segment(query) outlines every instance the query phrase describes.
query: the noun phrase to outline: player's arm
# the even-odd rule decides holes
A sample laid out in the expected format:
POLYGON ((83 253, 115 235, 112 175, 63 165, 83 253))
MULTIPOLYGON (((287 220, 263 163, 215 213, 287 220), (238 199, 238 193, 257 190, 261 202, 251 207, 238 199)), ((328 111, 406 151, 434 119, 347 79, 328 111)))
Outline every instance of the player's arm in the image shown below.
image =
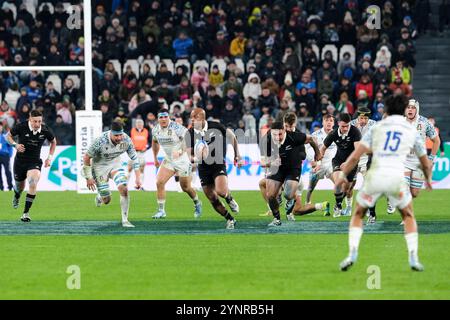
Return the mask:
POLYGON ((360 143, 358 143, 356 148, 350 155, 347 159, 341 166, 341 172, 346 175, 343 177, 346 177, 355 167, 358 163, 362 155, 366 154, 371 152, 371 150, 367 145, 360 143))
POLYGON ((226 135, 227 139, 231 142, 234 152, 235 157, 234 158, 235 165, 236 163, 239 168, 242 166, 241 156, 240 155, 237 137, 236 136, 230 129, 226 129, 226 135))
POLYGON ((91 158, 90 153, 86 152, 83 157, 83 162, 82 175, 86 180, 87 186, 89 190, 94 191, 96 190, 96 186, 95 181, 93 178, 91 163, 91 158))
POLYGON ((152 146, 151 148, 153 153, 154 159, 154 163, 156 168, 159 168, 160 164, 159 160, 158 160, 157 156, 160 150, 160 145, 157 140, 153 139, 152 140, 152 146))
POLYGON ((433 162, 429 160, 422 140, 419 134, 417 134, 416 137, 413 149, 415 154, 416 154, 420 161, 424 175, 425 175, 425 185, 428 190, 432 190, 432 174, 433 162))
POLYGON ((433 138, 430 138, 433 143, 432 149, 431 152, 429 159, 433 162, 439 149, 441 144, 441 141, 439 135, 436 134, 433 138))
POLYGON ((335 131, 331 131, 324 140, 323 143, 322 147, 320 149, 320 153, 322 157, 323 158, 326 151, 330 145, 334 142, 335 138, 335 131))
POLYGON ((16 135, 15 131, 16 127, 11 130, 11 131, 7 133, 6 138, 7 142, 13 147, 16 148, 17 152, 22 153, 25 151, 25 148, 23 144, 19 144, 14 140, 13 135, 14 137, 16 135))
POLYGON ((318 144, 316 140, 313 136, 309 135, 306 135, 306 138, 305 143, 310 145, 313 149, 315 154, 314 157, 315 161, 320 161, 322 158, 323 157, 321 152, 318 146, 318 144))
POLYGON ((53 138, 50 143, 50 149, 49 154, 46 160, 45 161, 45 167, 50 167, 56 148, 57 143, 56 138, 53 138))

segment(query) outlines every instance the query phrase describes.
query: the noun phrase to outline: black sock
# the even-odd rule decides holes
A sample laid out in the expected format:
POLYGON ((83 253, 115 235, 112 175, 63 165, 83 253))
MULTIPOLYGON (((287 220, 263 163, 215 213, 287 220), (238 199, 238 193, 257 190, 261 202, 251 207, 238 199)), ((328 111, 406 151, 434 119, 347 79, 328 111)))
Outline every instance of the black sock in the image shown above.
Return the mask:
POLYGON ((175 181, 178 182, 180 181, 179 176, 175 176, 175 181))
POLYGON ((24 213, 28 213, 36 196, 37 195, 31 195, 27 193, 26 198, 24 213))
POLYGON ((280 220, 281 216, 280 218, 279 206, 278 202, 276 198, 269 198, 269 199, 268 203, 274 217, 275 218, 279 220, 280 220))
POLYGON ((233 196, 232 198, 231 193, 228 193, 226 197, 225 195, 225 199, 227 203, 229 203, 233 200, 233 196))
POLYGON ((17 191, 14 187, 13 191, 14 189, 14 196, 17 200, 20 199, 21 193, 22 192, 17 192, 17 191))
POLYGON ((227 211, 226 212, 224 216, 225 219, 228 220, 234 220, 233 216, 227 211))
POLYGON ((339 209, 342 209, 342 202, 345 196, 346 195, 342 192, 338 193, 335 193, 336 204, 339 209))
POLYGON ((375 206, 375 204, 373 207, 369 208, 369 213, 371 217, 376 217, 375 206))

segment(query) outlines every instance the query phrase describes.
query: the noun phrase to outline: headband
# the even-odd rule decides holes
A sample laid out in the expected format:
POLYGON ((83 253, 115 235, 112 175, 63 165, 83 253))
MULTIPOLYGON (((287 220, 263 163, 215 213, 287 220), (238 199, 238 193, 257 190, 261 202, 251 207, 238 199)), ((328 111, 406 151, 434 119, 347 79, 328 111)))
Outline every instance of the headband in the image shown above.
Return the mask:
POLYGON ((169 113, 167 112, 160 112, 162 113, 158 113, 158 118, 165 117, 169 117, 169 113))
POLYGON ((119 135, 124 133, 124 131, 122 130, 111 130, 112 135, 119 135))

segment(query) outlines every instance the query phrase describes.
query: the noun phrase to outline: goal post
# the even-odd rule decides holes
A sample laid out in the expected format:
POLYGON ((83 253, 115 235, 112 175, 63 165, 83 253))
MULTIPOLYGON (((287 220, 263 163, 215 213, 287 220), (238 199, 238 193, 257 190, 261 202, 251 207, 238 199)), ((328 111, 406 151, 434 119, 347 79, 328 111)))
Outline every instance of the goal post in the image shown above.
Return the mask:
MULTIPOLYGON (((0 72, 40 71, 45 72, 84 72, 84 110, 80 111, 76 111, 75 118, 76 150, 77 172, 77 189, 79 193, 84 193, 89 192, 86 187, 85 180, 81 175, 82 160, 84 155, 92 141, 102 133, 102 115, 100 111, 93 111, 93 80, 92 73, 93 69, 92 64, 92 29, 91 12, 92 8, 91 4, 91 0, 83 0, 83 16, 84 28, 83 32, 85 41, 84 54, 84 66, 68 66, 64 65, 60 66, 0 66, 0 72)), ((69 25, 69 19, 72 23, 74 19, 81 19, 80 12, 75 10, 71 5, 68 9, 69 18, 66 24, 69 29, 74 29, 73 25, 69 25)))

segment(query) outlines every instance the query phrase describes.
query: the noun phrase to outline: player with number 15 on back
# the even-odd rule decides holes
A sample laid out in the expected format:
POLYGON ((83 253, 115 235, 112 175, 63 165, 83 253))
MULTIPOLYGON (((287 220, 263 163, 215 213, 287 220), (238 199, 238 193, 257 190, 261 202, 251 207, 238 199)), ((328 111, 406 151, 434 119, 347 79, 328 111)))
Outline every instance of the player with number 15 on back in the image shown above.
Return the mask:
POLYGON ((426 188, 431 190, 431 174, 432 164, 428 159, 423 140, 415 128, 403 117, 408 101, 405 96, 390 96, 386 102, 387 108, 386 113, 388 117, 374 125, 372 129, 365 135, 356 149, 342 165, 340 175, 336 182, 337 186, 348 184, 347 176, 357 165, 362 155, 372 153, 372 164, 366 175, 363 185, 357 196, 357 206, 350 223, 349 234, 349 255, 340 265, 340 270, 345 271, 355 263, 357 258, 360 239, 362 235, 363 218, 367 208, 374 206, 380 196, 386 196, 391 204, 399 209, 403 219, 405 236, 408 250, 410 267, 415 271, 422 271, 423 267, 420 263, 418 257, 418 239, 417 226, 412 207, 412 196, 404 177, 404 163, 412 148, 419 159, 426 178, 426 188))
POLYGON ((26 197, 25 208, 21 220, 24 222, 31 222, 29 211, 36 196, 37 186, 39 180, 42 163, 40 156, 42 146, 47 139, 50 143, 50 151, 48 157, 45 161, 44 166, 50 167, 52 159, 56 146, 56 140, 50 128, 42 122, 43 118, 42 113, 36 110, 32 110, 28 121, 17 124, 10 132, 7 136, 8 143, 16 148, 17 151, 14 162, 14 176, 15 182, 13 203, 13 207, 17 209, 19 205, 19 201, 21 194, 25 187, 26 179, 29 184, 29 189, 26 197), (14 141, 13 137, 18 137, 18 143, 14 141))

